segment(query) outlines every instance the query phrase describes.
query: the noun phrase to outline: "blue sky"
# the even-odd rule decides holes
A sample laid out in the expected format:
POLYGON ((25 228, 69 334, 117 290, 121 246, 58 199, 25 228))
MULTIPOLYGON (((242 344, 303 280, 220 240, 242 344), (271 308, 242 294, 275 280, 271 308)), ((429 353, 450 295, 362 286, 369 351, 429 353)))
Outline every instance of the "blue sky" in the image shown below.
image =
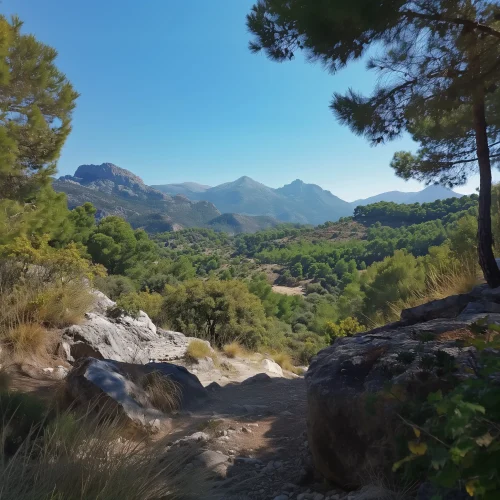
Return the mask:
MULTIPOLYGON (((24 30, 59 50, 58 64, 81 94, 73 121, 73 131, 64 148, 59 164, 59 174, 72 174, 79 164, 112 162, 141 176, 147 184, 193 181, 213 185, 247 175, 269 186, 278 187, 297 178, 318 184, 349 201, 390 190, 419 190, 421 185, 396 179, 389 166, 394 151, 414 148, 408 138, 375 148, 336 122, 328 107, 333 92, 354 88, 368 93, 375 83, 374 75, 365 71, 363 63, 357 63, 332 77, 318 65, 308 64, 300 59, 282 65, 269 61, 262 55, 252 55, 247 48, 249 37, 244 23, 253 0, 150 0, 146 1, 114 0, 2 0, 0 11, 8 15, 17 13, 25 23, 24 30)), ((460 192, 473 192, 479 183, 474 177, 460 192)))

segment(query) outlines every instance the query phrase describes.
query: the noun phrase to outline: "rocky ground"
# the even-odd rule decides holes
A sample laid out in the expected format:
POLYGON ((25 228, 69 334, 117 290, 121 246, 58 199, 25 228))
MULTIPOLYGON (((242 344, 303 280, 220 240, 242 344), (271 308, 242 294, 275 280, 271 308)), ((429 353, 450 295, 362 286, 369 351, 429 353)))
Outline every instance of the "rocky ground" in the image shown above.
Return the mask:
MULTIPOLYGON (((304 378, 285 372, 264 354, 230 358, 221 353, 189 364, 184 357, 190 339, 179 333, 164 331, 155 327, 143 312, 139 318, 109 316, 109 308, 114 304, 101 294, 95 309, 87 315, 86 321, 63 332, 57 358, 47 367, 21 365, 13 378, 13 388, 50 397, 63 383, 75 399, 100 395, 110 399, 126 418, 156 432, 154 440, 167 438, 166 455, 174 456, 184 446, 192 458, 188 465, 194 481, 208 473, 207 489, 200 498, 230 500, 402 500, 416 497, 392 492, 378 483, 376 475, 367 473, 370 464, 386 462, 377 459, 377 451, 387 452, 387 439, 395 432, 394 415, 384 405, 383 420, 377 420, 359 409, 366 394, 380 391, 389 381, 403 387, 420 379, 437 384, 441 381, 439 360, 446 354, 462 370, 474 357, 474 350, 457 343, 468 331, 469 325, 486 318, 487 323, 500 323, 500 290, 478 287, 470 293, 433 302, 404 312, 399 322, 338 341, 315 357, 307 374, 307 392, 304 378), (148 399, 141 381, 153 371, 174 379, 181 387, 185 403, 182 410, 172 415, 160 415, 148 399), (358 490, 347 492, 339 488, 341 484, 357 486, 358 490), (423 370, 422 358, 433 365, 423 370), (312 454, 321 475, 312 466, 312 454), (66 382, 61 381, 70 369, 66 382), (329 483, 320 477, 329 477, 329 483)), ((428 500, 433 496, 419 494, 418 498, 428 500)))

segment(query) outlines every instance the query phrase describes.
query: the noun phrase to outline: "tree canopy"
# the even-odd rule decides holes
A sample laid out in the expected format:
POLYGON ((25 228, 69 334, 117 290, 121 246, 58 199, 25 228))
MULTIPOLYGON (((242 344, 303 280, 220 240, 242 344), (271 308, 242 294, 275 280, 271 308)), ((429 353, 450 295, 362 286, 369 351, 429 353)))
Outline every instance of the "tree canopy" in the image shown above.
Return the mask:
POLYGON ((375 145, 397 138, 407 130, 420 145, 416 154, 401 152, 395 155, 392 165, 399 176, 450 185, 463 184, 471 173, 479 171, 481 179, 479 206, 479 260, 488 283, 493 286, 500 286, 500 272, 493 256, 491 226, 491 164, 500 158, 500 124, 498 112, 500 93, 497 83, 500 77, 500 7, 496 1, 442 0, 385 0, 377 3, 366 0, 321 0, 313 3, 302 0, 258 0, 247 19, 248 27, 255 37, 249 44, 252 51, 264 50, 269 57, 278 61, 292 59, 298 50, 303 50, 310 60, 322 62, 329 70, 334 71, 363 56, 369 48, 382 48, 368 60, 368 68, 376 71, 382 76, 372 94, 366 97, 351 89, 344 95, 335 93, 331 107, 340 122, 348 125, 356 133, 364 136, 375 145))

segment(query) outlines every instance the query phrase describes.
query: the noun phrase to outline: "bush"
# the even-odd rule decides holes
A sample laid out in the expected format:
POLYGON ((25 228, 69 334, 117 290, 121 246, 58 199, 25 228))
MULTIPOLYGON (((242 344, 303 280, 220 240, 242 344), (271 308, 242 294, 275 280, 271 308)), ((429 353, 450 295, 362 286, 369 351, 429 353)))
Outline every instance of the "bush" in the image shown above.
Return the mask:
POLYGON ((266 327, 268 323, 262 303, 258 297, 250 293, 246 284, 238 280, 222 281, 211 279, 206 281, 192 280, 182 283, 175 287, 169 285, 165 289, 165 300, 163 308, 167 321, 171 328, 189 335, 209 340, 212 346, 222 347, 226 344, 236 340, 249 349, 253 349, 261 343, 266 334, 266 327))
POLYGON ((162 321, 163 314, 162 313, 163 298, 159 293, 138 292, 140 293, 133 292, 120 296, 116 302, 118 310, 122 311, 131 316, 137 318, 141 310, 145 312, 150 317, 154 323, 158 323, 162 321))
POLYGON ((288 371, 295 372, 295 366, 293 365, 291 356, 287 353, 285 352, 281 352, 272 355, 273 360, 283 369, 288 371))
POLYGON ((245 349, 237 342, 233 342, 229 344, 228 344, 223 347, 223 351, 224 353, 228 358, 243 357, 246 353, 245 349))
POLYGON ((19 392, 13 392, 1 391, 0 396, 0 466, 2 462, 2 454, 7 457, 13 456, 27 439, 31 439, 35 432, 40 431, 47 422, 50 416, 50 412, 47 406, 41 401, 32 395, 19 392))
POLYGON ((187 347, 186 356, 188 360, 196 362, 200 359, 213 356, 213 352, 209 346, 206 341, 198 340, 192 340, 187 347))
POLYGON ((129 277, 116 275, 110 275, 112 276, 98 277, 94 282, 95 287, 111 299, 111 300, 116 301, 120 296, 135 292, 136 288, 133 281, 129 277))
POLYGON ((38 323, 53 328, 61 328, 79 322, 90 308, 95 300, 88 287, 81 280, 65 280, 61 278, 55 278, 43 268, 23 267, 20 263, 13 261, 4 261, 0 266, 0 325, 3 329, 14 328, 20 324, 27 324, 38 323))
MULTIPOLYGON (((408 448, 411 453, 394 465, 395 471, 404 465, 408 473, 416 479, 430 478, 437 486, 450 489, 465 490, 472 497, 480 499, 497 498, 500 487, 500 478, 498 474, 498 464, 500 460, 500 447, 498 443, 498 434, 500 427, 500 388, 495 379, 500 370, 500 358, 497 353, 500 348, 500 340, 497 333, 500 329, 499 325, 473 325, 472 329, 477 336, 469 343, 479 351, 479 357, 470 365, 474 367, 474 375, 461 380, 453 379, 452 370, 447 370, 450 381, 454 381, 455 388, 448 392, 438 391, 430 394, 425 401, 415 401, 408 411, 410 415, 404 420, 408 425, 408 448)), ((450 365, 449 356, 437 356, 433 364, 450 365)))
POLYGON ((3 339, 3 343, 16 358, 23 358, 32 355, 39 357, 49 354, 49 347, 51 343, 51 338, 48 331, 39 324, 33 323, 22 323, 6 330, 3 339))
POLYGON ((358 333, 364 330, 361 324, 354 318, 350 317, 340 321, 337 324, 332 322, 326 322, 325 327, 325 334, 330 340, 332 343, 335 339, 340 338, 358 333))

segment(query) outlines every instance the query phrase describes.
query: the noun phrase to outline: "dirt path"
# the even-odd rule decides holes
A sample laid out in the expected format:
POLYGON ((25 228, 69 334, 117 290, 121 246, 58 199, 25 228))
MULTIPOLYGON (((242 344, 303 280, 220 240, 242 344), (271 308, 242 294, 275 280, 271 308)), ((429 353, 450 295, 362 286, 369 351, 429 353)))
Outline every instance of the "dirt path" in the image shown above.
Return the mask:
MULTIPOLYGON (((199 410, 181 415, 175 420, 175 430, 171 436, 174 446, 186 445, 198 447, 203 460, 210 462, 204 466, 213 472, 206 498, 234 500, 294 499, 299 498, 320 500, 332 498, 336 492, 326 485, 315 484, 307 446, 306 427, 306 392, 304 378, 269 378, 263 373, 239 383, 232 383, 212 391, 210 401, 199 410)), ((192 467, 200 466, 199 461, 195 459, 192 467)))
MULTIPOLYGON (((168 437, 170 444, 166 454, 176 453, 181 446, 189 447, 189 454, 196 458, 187 466, 193 469, 193 480, 197 478, 201 472, 209 474, 208 489, 199 499, 243 500, 288 499, 337 500, 345 496, 326 485, 315 483, 307 447, 306 426, 306 387, 303 377, 272 377, 262 372, 261 359, 234 359, 228 361, 232 368, 221 372, 220 366, 212 369, 202 363, 196 368, 190 365, 189 370, 198 370, 198 376, 208 388, 210 397, 202 406, 192 411, 181 412, 173 418, 173 430, 168 437), (226 385, 208 384, 214 379, 226 385)), ((54 382, 45 382, 22 377, 15 377, 12 382, 16 389, 46 397, 55 387, 54 382)))

